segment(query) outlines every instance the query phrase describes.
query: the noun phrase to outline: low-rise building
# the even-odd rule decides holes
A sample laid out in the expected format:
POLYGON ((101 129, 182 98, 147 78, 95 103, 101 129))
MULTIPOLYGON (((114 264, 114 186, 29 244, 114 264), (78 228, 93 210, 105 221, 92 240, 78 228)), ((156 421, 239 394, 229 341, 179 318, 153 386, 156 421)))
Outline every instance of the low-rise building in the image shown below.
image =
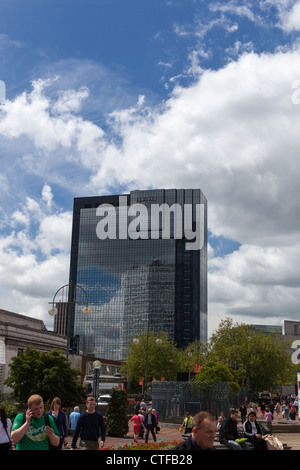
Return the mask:
POLYGON ((29 346, 41 352, 49 352, 55 349, 66 350, 67 342, 66 337, 50 331, 48 331, 43 321, 38 319, 15 313, 0 309, 0 394, 5 395, 10 393, 12 390, 3 383, 9 375, 9 367, 12 357, 17 356, 20 351, 25 351, 29 346))

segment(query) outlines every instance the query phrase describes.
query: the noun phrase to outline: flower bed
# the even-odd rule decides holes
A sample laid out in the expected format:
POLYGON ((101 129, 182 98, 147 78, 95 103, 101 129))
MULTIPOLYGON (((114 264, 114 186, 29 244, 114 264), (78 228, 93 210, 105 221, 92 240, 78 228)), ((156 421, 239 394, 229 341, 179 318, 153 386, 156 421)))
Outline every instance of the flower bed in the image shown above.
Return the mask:
POLYGON ((128 444, 120 444, 108 447, 104 447, 103 450, 126 450, 130 451, 137 450, 139 451, 144 450, 149 450, 153 451, 160 450, 168 450, 173 449, 181 442, 175 440, 171 442, 156 442, 146 443, 142 442, 137 444, 133 442, 128 444))

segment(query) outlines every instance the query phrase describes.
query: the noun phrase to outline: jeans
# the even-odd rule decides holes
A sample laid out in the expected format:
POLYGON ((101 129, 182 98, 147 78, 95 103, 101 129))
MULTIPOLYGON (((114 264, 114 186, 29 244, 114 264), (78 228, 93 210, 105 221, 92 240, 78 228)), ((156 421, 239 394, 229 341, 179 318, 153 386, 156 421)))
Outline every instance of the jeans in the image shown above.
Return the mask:
POLYGON ((231 440, 230 439, 227 443, 227 447, 231 450, 248 450, 248 445, 246 441, 239 443, 235 441, 231 440))

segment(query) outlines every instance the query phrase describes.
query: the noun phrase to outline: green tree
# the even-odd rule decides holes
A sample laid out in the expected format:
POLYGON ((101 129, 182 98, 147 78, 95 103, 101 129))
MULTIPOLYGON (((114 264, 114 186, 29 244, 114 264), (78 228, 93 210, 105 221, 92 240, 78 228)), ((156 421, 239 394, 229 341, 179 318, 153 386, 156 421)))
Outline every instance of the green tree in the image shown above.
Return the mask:
POLYGON ((128 350, 128 356, 124 363, 122 370, 128 377, 131 377, 137 380, 142 377, 145 377, 146 361, 147 359, 147 380, 148 384, 154 379, 159 380, 162 376, 166 380, 176 380, 177 376, 177 373, 180 369, 178 350, 173 343, 169 341, 168 333, 155 333, 149 330, 148 341, 148 349, 147 346, 147 335, 144 334, 137 336, 138 342, 134 343, 133 341, 130 342, 128 350), (161 344, 157 344, 156 339, 161 339, 161 344))
POLYGON ((180 363, 180 372, 195 372, 198 367, 204 365, 206 361, 208 356, 208 352, 207 345, 199 340, 194 341, 196 342, 191 343, 184 349, 178 351, 180 363))
POLYGON ((196 375, 194 381, 197 382, 205 383, 224 382, 229 382, 229 394, 234 395, 240 388, 239 384, 240 376, 232 369, 226 365, 220 362, 206 362, 204 365, 196 375))
POLYGON ((127 418, 128 406, 127 391, 120 387, 113 389, 109 402, 106 419, 106 426, 107 434, 111 436, 119 437, 123 437, 127 434, 129 429, 128 424, 128 416, 127 418))
POLYGON ((12 358, 10 366, 10 376, 6 379, 5 384, 13 388, 13 397, 20 403, 25 403, 30 395, 34 394, 38 394, 42 396, 45 403, 51 402, 53 398, 57 396, 61 399, 64 406, 69 406, 79 402, 81 399, 86 397, 86 389, 77 379, 81 375, 81 371, 72 369, 70 363, 62 354, 59 350, 54 350, 49 353, 40 352, 32 348, 27 348, 26 352, 20 352, 18 356, 12 358))
POLYGON ((214 361, 224 363, 234 371, 239 371, 242 378, 246 377, 245 384, 250 391, 257 391, 267 389, 272 389, 284 385, 288 385, 295 381, 297 367, 291 361, 288 351, 288 343, 282 339, 281 334, 271 333, 265 334, 257 330, 252 326, 245 324, 233 324, 232 318, 227 318, 221 322, 217 331, 211 336, 209 344, 209 358, 214 361))
POLYGON ((18 412, 16 405, 12 403, 8 400, 3 397, 0 396, 0 408, 4 408, 7 416, 9 418, 13 421, 18 412))

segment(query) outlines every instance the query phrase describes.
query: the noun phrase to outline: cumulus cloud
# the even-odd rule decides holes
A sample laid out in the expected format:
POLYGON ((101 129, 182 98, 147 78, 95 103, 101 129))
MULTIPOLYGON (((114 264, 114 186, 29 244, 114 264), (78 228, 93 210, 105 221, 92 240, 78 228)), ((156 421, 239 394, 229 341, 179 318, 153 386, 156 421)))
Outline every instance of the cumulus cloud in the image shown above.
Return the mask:
MULTIPOLYGON (((298 190, 299 174, 299 143, 300 107, 292 101, 293 83, 299 78, 300 54, 298 49, 270 54, 245 53, 219 70, 203 70, 191 86, 183 87, 177 86, 166 101, 156 106, 147 105, 147 97, 139 97, 135 106, 118 108, 111 112, 103 128, 79 115, 80 108, 91 95, 86 88, 73 89, 50 97, 46 92, 51 82, 36 80, 31 92, 25 92, 1 107, 0 132, 4 140, 14 142, 20 141, 26 150, 17 162, 43 176, 59 165, 60 170, 55 173, 80 195, 104 194, 116 191, 150 187, 161 188, 201 188, 208 199, 209 209, 209 229, 214 237, 222 236, 236 241, 241 245, 239 249, 224 257, 217 257, 210 246, 209 294, 210 298, 210 325, 216 326, 215 319, 228 313, 245 318, 261 318, 262 323, 295 317, 298 290, 297 273, 300 226, 298 190), (86 178, 81 178, 84 169, 86 178)), ((18 273, 16 286, 25 286, 39 279, 38 285, 50 284, 49 273, 61 272, 63 285, 68 272, 67 252, 70 247, 71 213, 55 212, 52 191, 48 179, 39 200, 29 197, 12 213, 11 232, 2 239, 1 254, 13 271, 28 273, 28 283, 18 273), (34 235, 29 231, 35 223, 34 235)), ((6 278, 2 267, 3 289, 13 275, 6 278)), ((51 286, 59 279, 55 274, 51 286)), ((250 13, 244 10, 240 14, 250 13)))
POLYGON ((299 286, 297 282, 297 254, 300 226, 300 208, 297 196, 300 167, 298 163, 299 143, 300 108, 292 102, 292 84, 298 76, 300 63, 299 50, 286 53, 264 54, 246 53, 238 60, 217 71, 205 71, 193 86, 176 89, 163 108, 147 109, 133 108, 114 113, 112 123, 122 140, 121 146, 109 144, 103 153, 98 173, 91 177, 92 187, 102 192, 107 187, 113 187, 117 181, 126 187, 201 187, 209 200, 209 228, 214 235, 223 236, 237 241, 243 245, 241 249, 215 264, 211 263, 210 288, 212 306, 220 306, 221 310, 247 318, 260 317, 264 323, 267 317, 273 323, 295 314, 299 286), (220 304, 218 289, 219 284, 228 288, 228 295, 223 296, 220 304))
POLYGON ((230 254, 222 258, 214 258, 210 261, 209 282, 210 314, 210 328, 215 328, 224 316, 224 307, 226 304, 226 315, 233 317, 235 321, 259 324, 281 324, 284 319, 298 319, 299 311, 298 304, 299 290, 298 271, 299 261, 298 257, 299 245, 296 245, 293 249, 272 247, 267 249, 256 246, 243 246, 238 252, 230 254))
POLYGON ((71 212, 51 212, 52 196, 51 187, 44 185, 40 199, 36 200, 28 197, 20 207, 12 213, 10 228, 6 228, 6 234, 2 234, 0 238, 0 285, 1 307, 20 313, 31 315, 44 320, 49 328, 53 328, 53 321, 46 316, 48 302, 52 300, 49 295, 68 280, 69 256, 71 237, 72 216, 71 212))
POLYGON ((163 108, 147 109, 133 108, 114 113, 112 125, 122 140, 121 145, 107 144, 99 160, 99 171, 90 178, 92 186, 103 191, 118 182, 126 186, 132 185, 147 186, 154 184, 158 187, 201 186, 210 201, 210 228, 214 233, 243 242, 269 243, 269 236, 285 242, 299 230, 299 220, 295 215, 299 209, 298 200, 294 197, 298 181, 299 119, 299 107, 292 103, 292 83, 298 76, 300 56, 298 51, 285 54, 267 55, 245 54, 236 62, 232 62, 219 71, 206 71, 194 85, 187 88, 177 88, 163 108))
POLYGON ((7 138, 14 139, 24 136, 30 140, 37 149, 41 149, 48 152, 52 152, 60 148, 76 148, 77 144, 81 146, 82 135, 88 128, 93 128, 94 133, 88 132, 87 138, 96 139, 103 134, 100 128, 84 121, 81 117, 77 116, 73 113, 78 110, 82 101, 88 96, 84 88, 78 91, 72 90, 65 92, 56 100, 52 101, 45 93, 45 88, 54 81, 50 79, 46 80, 39 79, 32 82, 33 89, 30 93, 24 92, 12 101, 7 100, 2 107, 3 118, 0 123, 0 133, 7 138))
POLYGON ((278 26, 282 28, 285 32, 300 31, 300 4, 299 0, 269 0, 268 4, 269 3, 276 7, 278 14, 279 19, 278 26))

